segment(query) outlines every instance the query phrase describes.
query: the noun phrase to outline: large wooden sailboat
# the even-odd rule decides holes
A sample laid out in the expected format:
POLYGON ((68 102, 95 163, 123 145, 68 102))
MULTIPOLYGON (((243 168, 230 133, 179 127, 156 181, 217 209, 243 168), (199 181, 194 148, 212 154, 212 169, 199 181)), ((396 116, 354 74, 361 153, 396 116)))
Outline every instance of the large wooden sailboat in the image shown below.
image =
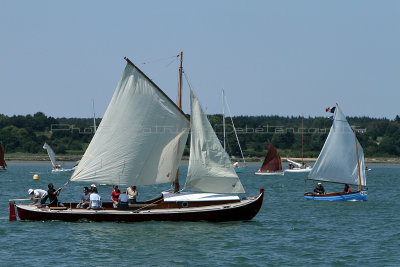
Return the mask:
POLYGON ((245 193, 244 189, 196 97, 191 90, 191 122, 180 108, 136 66, 126 57, 127 63, 121 79, 94 137, 70 179, 72 181, 113 185, 148 185, 174 182, 175 185, 179 184, 177 177, 178 169, 190 128, 191 133, 189 166, 183 193, 177 186, 174 192, 162 192, 160 196, 154 199, 129 205, 129 209, 114 209, 111 202, 103 204, 103 208, 99 210, 74 208, 76 203, 63 203, 67 208, 57 209, 43 208, 31 205, 16 205, 20 220, 53 220, 74 221, 85 219, 96 221, 126 221, 130 222, 147 221, 215 221, 250 220, 257 214, 262 205, 264 190, 260 189, 260 194, 253 197, 239 197, 239 193, 245 193))
POLYGON ((305 198, 311 200, 342 201, 367 201, 368 197, 368 191, 365 187, 366 183, 365 167, 363 150, 356 137, 355 131, 351 128, 344 115, 336 103, 336 107, 332 108, 331 113, 334 109, 334 120, 328 136, 317 160, 307 179, 317 181, 352 185, 356 185, 357 189, 353 191, 347 190, 344 192, 334 192, 318 194, 319 193, 309 192, 304 194, 305 198))
POLYGON ((7 166, 4 155, 4 150, 1 144, 0 145, 0 170, 6 170, 7 168, 7 166))
POLYGON ((270 142, 268 146, 268 151, 263 163, 260 169, 254 174, 258 175, 284 175, 284 171, 282 169, 281 158, 278 152, 274 146, 270 142))

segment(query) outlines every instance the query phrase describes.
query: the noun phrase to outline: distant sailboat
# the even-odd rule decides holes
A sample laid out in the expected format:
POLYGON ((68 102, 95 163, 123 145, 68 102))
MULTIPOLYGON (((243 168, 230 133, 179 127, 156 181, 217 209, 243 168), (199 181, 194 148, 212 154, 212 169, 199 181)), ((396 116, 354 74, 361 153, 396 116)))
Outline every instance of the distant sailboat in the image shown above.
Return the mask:
POLYGON ((0 145, 0 170, 5 170, 7 169, 7 165, 4 157, 4 150, 1 144, 0 145))
POLYGON ((45 142, 43 146, 43 149, 47 150, 48 155, 50 159, 52 166, 53 166, 52 171, 53 172, 59 172, 72 171, 72 169, 63 169, 60 164, 57 164, 56 160, 56 156, 52 148, 45 142))
POLYGON ((177 182, 176 175, 188 136, 190 126, 191 133, 189 167, 184 188, 192 192, 163 192, 156 198, 130 205, 128 209, 114 209, 111 202, 105 202, 100 210, 74 208, 76 204, 66 204, 69 208, 62 210, 55 210, 39 208, 33 205, 16 205, 21 220, 52 220, 75 221, 82 219, 97 221, 126 221, 130 222, 149 221, 217 221, 250 220, 257 214, 262 205, 264 189, 255 197, 240 197, 236 194, 245 192, 243 187, 208 120, 193 92, 190 93, 191 105, 191 113, 190 120, 176 104, 138 68, 127 58, 127 63, 121 79, 101 122, 84 155, 70 179, 72 181, 113 185, 150 185, 177 182))
POLYGON ((225 98, 224 91, 223 89, 222 92, 222 107, 223 127, 223 137, 224 149, 226 152, 226 139, 225 120, 225 103, 227 104, 228 110, 230 117, 233 129, 235 134, 236 140, 240 150, 243 163, 241 165, 239 162, 235 162, 233 165, 233 167, 237 173, 239 173, 245 171, 247 167, 243 153, 234 124, 232 117, 232 115, 230 111, 229 106, 225 98))
POLYGON ((258 175, 284 175, 282 168, 281 160, 280 156, 278 152, 272 144, 273 143, 269 143, 268 147, 268 151, 263 163, 260 169, 254 174, 258 175))
POLYGON ((285 169, 285 172, 309 172, 313 169, 312 168, 311 166, 306 166, 306 164, 303 160, 304 157, 303 152, 303 131, 304 127, 303 120, 303 116, 302 118, 302 152, 301 150, 302 155, 302 159, 301 163, 296 162, 289 159, 286 160, 289 162, 290 162, 289 167, 288 169, 285 169), (295 165, 297 167, 294 167, 295 165), (291 167, 292 165, 293 167, 291 167))
POLYGON ((328 109, 333 113, 335 113, 334 120, 328 136, 317 160, 307 179, 311 180, 359 186, 358 190, 345 192, 315 193, 309 192, 304 195, 306 199, 315 200, 340 201, 356 201, 354 200, 365 201, 368 199, 368 190, 365 188, 366 184, 365 166, 363 149, 357 139, 355 131, 351 128, 344 115, 337 104, 334 108, 328 109))

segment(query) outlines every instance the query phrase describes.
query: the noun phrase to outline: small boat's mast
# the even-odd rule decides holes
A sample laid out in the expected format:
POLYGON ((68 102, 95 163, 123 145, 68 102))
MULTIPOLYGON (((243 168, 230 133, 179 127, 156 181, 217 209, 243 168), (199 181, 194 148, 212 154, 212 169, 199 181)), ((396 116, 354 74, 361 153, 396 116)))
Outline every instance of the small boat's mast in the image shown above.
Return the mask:
POLYGON ((303 140, 304 126, 304 121, 303 123, 304 119, 304 115, 302 115, 302 168, 304 164, 303 161, 303 140))
POLYGON ((183 67, 182 69, 183 61, 183 53, 181 50, 180 55, 180 62, 179 73, 179 77, 178 94, 178 106, 182 111, 182 79, 183 67))
POLYGON ((356 134, 355 128, 354 130, 355 143, 356 153, 357 161, 358 175, 360 190, 361 192, 362 188, 361 177, 360 168, 359 159, 358 148, 356 134))
MULTIPOLYGON (((178 94, 178 106, 182 111, 182 80, 183 66, 182 68, 183 62, 183 53, 181 50, 180 55, 180 60, 179 75, 178 94)), ((179 180, 179 167, 178 167, 175 180, 174 183, 174 192, 177 193, 178 193, 180 189, 179 180)))
POLYGON ((95 112, 94 105, 94 100, 92 100, 92 104, 93 114, 93 119, 94 129, 94 133, 96 133, 96 129, 97 131, 96 126, 95 112))
POLYGON ((224 107, 225 106, 224 103, 224 91, 222 88, 222 112, 223 128, 223 147, 226 153, 226 143, 225 138, 226 140, 225 122, 224 107))

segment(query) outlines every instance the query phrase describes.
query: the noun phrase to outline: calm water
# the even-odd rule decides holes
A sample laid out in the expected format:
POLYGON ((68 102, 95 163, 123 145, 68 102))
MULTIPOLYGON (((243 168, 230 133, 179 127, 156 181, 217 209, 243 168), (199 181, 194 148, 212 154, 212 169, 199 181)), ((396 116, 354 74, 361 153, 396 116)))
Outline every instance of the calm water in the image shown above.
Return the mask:
MULTIPOLYGON (((8 198, 26 198, 28 188, 46 188, 51 181, 57 188, 67 181, 70 174, 51 174, 49 163, 9 163, 9 171, 0 173, 0 266, 47 266, 51 265, 68 266, 86 265, 91 266, 108 266, 112 265, 127 266, 138 265, 165 266, 205 266, 302 266, 309 265, 350 266, 354 265, 373 266, 400 266, 400 205, 398 200, 399 190, 400 165, 367 165, 373 169, 367 173, 367 181, 369 189, 369 201, 339 203, 308 201, 303 198, 303 193, 314 188, 315 183, 309 181, 305 183, 303 174, 288 174, 278 177, 265 177, 252 175, 259 165, 249 165, 249 172, 239 174, 242 182, 249 195, 256 195, 261 187, 265 188, 266 193, 262 209, 252 221, 219 223, 193 222, 97 223, 92 222, 80 223, 52 222, 8 222, 8 198), (36 181, 31 178, 36 174, 41 178, 36 181)), ((74 182, 69 184, 62 192, 59 200, 64 201, 79 201, 83 184, 74 182)), ((168 184, 159 186, 139 187, 140 200, 156 196, 162 190, 168 189, 168 184)), ((104 200, 108 200, 112 187, 99 185, 99 190, 104 200)), ((324 184, 327 190, 341 189, 328 184, 324 184)), ((185 177, 187 165, 182 165, 181 175, 185 177)))

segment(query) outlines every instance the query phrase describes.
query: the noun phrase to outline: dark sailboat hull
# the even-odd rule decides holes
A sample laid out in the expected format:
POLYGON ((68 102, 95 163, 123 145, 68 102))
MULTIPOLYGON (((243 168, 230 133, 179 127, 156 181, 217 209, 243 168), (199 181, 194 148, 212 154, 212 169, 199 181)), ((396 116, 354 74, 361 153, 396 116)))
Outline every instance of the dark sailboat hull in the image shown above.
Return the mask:
POLYGON ((190 203, 189 205, 182 203, 179 208, 171 208, 162 201, 158 204, 148 209, 132 209, 122 210, 110 208, 106 208, 101 210, 93 210, 69 208, 63 209, 36 208, 30 205, 16 205, 19 218, 22 220, 45 221, 51 220, 72 221, 88 220, 93 221, 137 222, 150 221, 211 221, 215 222, 224 221, 230 221, 251 220, 260 210, 263 201, 264 191, 262 190, 258 196, 241 200, 236 202, 226 203, 222 204, 218 203, 190 203))

